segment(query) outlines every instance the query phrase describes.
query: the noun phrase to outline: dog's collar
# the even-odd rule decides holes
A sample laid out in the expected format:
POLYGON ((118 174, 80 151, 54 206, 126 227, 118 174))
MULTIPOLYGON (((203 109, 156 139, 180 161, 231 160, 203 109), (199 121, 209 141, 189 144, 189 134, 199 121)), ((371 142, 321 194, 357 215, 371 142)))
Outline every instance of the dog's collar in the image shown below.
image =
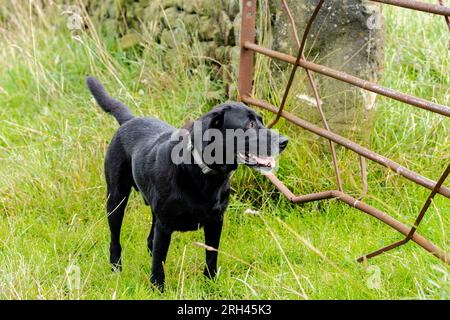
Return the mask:
POLYGON ((206 165, 203 161, 201 156, 198 152, 196 148, 194 146, 191 139, 190 135, 187 136, 188 139, 187 150, 192 152, 193 158, 194 158, 194 162, 199 166, 203 173, 204 174, 208 174, 210 173, 215 174, 219 173, 216 170, 212 169, 206 165))

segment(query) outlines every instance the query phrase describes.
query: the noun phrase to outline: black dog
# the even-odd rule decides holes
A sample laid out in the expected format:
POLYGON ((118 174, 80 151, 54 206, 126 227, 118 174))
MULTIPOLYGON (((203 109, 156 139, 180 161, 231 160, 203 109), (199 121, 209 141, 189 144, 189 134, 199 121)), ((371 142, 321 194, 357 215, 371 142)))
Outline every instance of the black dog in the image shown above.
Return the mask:
MULTIPOLYGON (((199 155, 211 142, 198 140, 195 136, 194 124, 189 126, 182 141, 170 138, 179 130, 159 120, 152 118, 135 118, 126 106, 110 97, 97 79, 93 77, 87 77, 87 86, 102 109, 115 117, 121 126, 112 139, 105 158, 105 172, 107 187, 107 204, 108 220, 111 234, 110 251, 110 261, 114 269, 121 270, 121 255, 120 232, 125 209, 132 186, 141 193, 146 204, 151 207, 153 216, 151 229, 148 239, 148 248, 153 255, 151 282, 162 290, 164 285, 164 272, 163 268, 173 231, 181 231, 196 230, 203 225, 206 245, 218 249, 220 239, 223 219, 229 198, 229 174, 236 169, 239 162, 261 170, 270 169, 274 164, 273 155, 282 151, 286 147, 288 139, 272 131, 258 138, 264 144, 273 144, 274 140, 279 144, 277 152, 262 152, 257 154, 237 150, 232 153, 232 163, 217 161, 206 164, 199 155), (174 163, 172 156, 174 148, 181 143, 190 163, 174 163)), ((262 133, 266 129, 257 113, 242 103, 228 102, 216 107, 196 121, 201 127, 201 134, 210 129, 215 129, 223 135, 227 129, 239 129, 245 131, 252 129, 262 133)), ((214 277, 216 273, 217 251, 206 250, 205 276, 214 277)), ((222 152, 227 152, 231 144, 224 144, 222 152)), ((232 147, 235 147, 237 142, 233 140, 232 147)))

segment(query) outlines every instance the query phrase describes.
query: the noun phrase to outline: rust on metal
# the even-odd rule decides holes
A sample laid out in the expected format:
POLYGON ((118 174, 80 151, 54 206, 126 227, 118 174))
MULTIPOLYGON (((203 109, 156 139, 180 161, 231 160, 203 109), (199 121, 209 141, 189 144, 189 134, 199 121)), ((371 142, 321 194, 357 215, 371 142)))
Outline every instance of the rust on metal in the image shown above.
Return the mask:
POLYGON ((253 42, 255 37, 256 9, 256 0, 242 0, 242 15, 241 38, 240 63, 239 74, 239 95, 251 95, 252 88, 253 74, 253 53, 245 49, 243 44, 247 41, 253 42))
MULTIPOLYGON (((423 99, 399 92, 359 78, 340 71, 304 60, 300 60, 299 65, 302 67, 344 82, 357 86, 361 88, 405 103, 414 106, 443 115, 450 117, 450 108, 447 106, 437 104, 423 99)), ((296 58, 290 55, 275 51, 247 41, 244 44, 244 48, 249 49, 262 54, 291 64, 295 64, 296 58)))
MULTIPOLYGON (((450 32, 450 15, 445 15, 444 17, 448 28, 450 32)), ((439 0, 440 5, 444 6, 444 2, 443 0, 439 0)))
MULTIPOLYGON (((415 232, 411 234, 411 229, 407 226, 383 212, 343 192, 336 190, 332 190, 298 196, 294 195, 277 177, 272 174, 264 174, 275 186, 275 187, 293 203, 304 203, 314 201, 334 198, 343 201, 351 206, 369 214, 370 215, 385 223, 394 229, 408 237, 410 235, 409 239, 415 242, 428 251, 446 263, 450 263, 450 258, 445 252, 423 237, 415 232)), ((356 259, 359 263, 378 254, 372 253, 356 259)), ((383 252, 389 250, 389 249, 382 251, 383 252)))
MULTIPOLYGON (((298 37, 296 24, 286 0, 282 0, 283 7, 290 21, 291 27, 293 34, 295 40, 299 49, 299 53, 298 56, 301 56, 301 59, 305 59, 303 52, 305 43, 306 43, 307 34, 305 31, 301 43, 298 37)), ((305 68, 307 74, 308 80, 312 88, 317 108, 320 115, 322 121, 326 130, 330 130, 328 123, 321 106, 322 102, 319 96, 317 86, 311 71, 305 68)), ((338 164, 336 152, 334 143, 331 141, 329 141, 330 150, 331 150, 333 164, 336 178, 336 182, 339 190, 342 191, 343 189, 342 185, 342 181, 338 164)), ((286 100, 288 91, 291 85, 292 84, 288 84, 283 99, 280 109, 276 116, 275 120, 269 125, 269 129, 270 128, 277 123, 281 114, 280 112, 286 100)), ((313 14, 307 25, 306 30, 309 30, 317 14, 313 14)), ((293 80, 297 65, 295 65, 293 70, 291 74, 290 82, 292 82, 291 77, 293 80)), ((317 5, 319 9, 323 2, 322 2, 317 5)), ((318 12, 317 7, 316 10, 318 12)))
MULTIPOLYGON (((280 117, 286 101, 295 76, 295 74, 299 65, 300 60, 305 60, 303 53, 306 42, 307 36, 315 19, 321 8, 325 0, 320 0, 316 7, 307 24, 299 49, 298 54, 290 75, 282 100, 280 107, 275 119, 269 126, 270 128, 277 123, 280 117)), ((287 15, 291 17, 291 24, 295 29, 295 23, 293 19, 288 6, 284 0, 283 2, 284 6, 289 14, 287 15)))
MULTIPOLYGON (((416 232, 419 225, 436 194, 450 198, 450 189, 443 185, 450 171, 450 164, 437 182, 431 180, 391 160, 331 131, 329 127, 321 106, 321 101, 311 71, 348 83, 369 91, 442 115, 450 117, 450 108, 416 97, 393 90, 339 71, 306 60, 303 53, 309 31, 324 1, 320 0, 315 9, 307 25, 301 43, 298 37, 294 20, 285 0, 282 0, 282 4, 290 21, 294 36, 299 50, 297 58, 289 55, 266 48, 254 43, 254 33, 256 14, 256 0, 242 0, 243 7, 240 73, 239 80, 240 100, 248 104, 262 108, 274 113, 276 117, 271 126, 275 125, 281 117, 296 125, 328 140, 333 158, 333 163, 339 190, 330 190, 304 195, 294 195, 274 174, 265 174, 278 190, 292 202, 297 204, 328 199, 336 199, 376 218, 406 236, 404 239, 356 259, 360 262, 402 245, 410 241, 414 242, 444 262, 450 265, 450 259, 447 253, 416 232), (362 198, 366 195, 368 188, 365 158, 371 160, 390 169, 407 179, 432 191, 411 228, 396 220, 386 213, 363 202, 362 198), (265 101, 254 98, 251 93, 252 89, 253 56, 255 52, 273 58, 287 62, 294 65, 279 108, 265 101), (298 66, 305 69, 316 100, 316 105, 325 128, 323 129, 284 110, 286 100, 298 66), (359 155, 363 189, 359 198, 355 198, 344 192, 342 187, 334 144, 334 142, 354 152, 359 155)), ((450 8, 443 5, 443 1, 438 5, 429 4, 415 1, 397 0, 382 1, 372 0, 378 2, 446 16, 447 24, 450 13, 450 8)))
MULTIPOLYGON (((284 110, 282 113, 282 117, 294 124, 327 139, 343 146, 366 158, 378 163, 390 169, 400 175, 413 182, 431 190, 435 187, 436 182, 429 179, 401 165, 390 159, 368 149, 350 140, 330 131, 325 130, 284 110)), ((273 113, 277 113, 278 109, 273 105, 265 101, 246 96, 244 96, 242 101, 250 105, 253 105, 267 110, 273 113)), ((442 185, 437 192, 450 199, 450 189, 442 185)))
MULTIPOLYGON (((336 198, 378 219, 404 235, 408 235, 410 231, 410 227, 408 227, 384 212, 375 208, 342 192, 336 191, 334 193, 336 198)), ((411 240, 419 245, 447 264, 450 264, 450 259, 447 253, 422 236, 415 232, 411 240)))
MULTIPOLYGON (((390 245, 386 246, 371 253, 361 257, 357 259, 358 262, 362 262, 366 259, 376 256, 384 252, 388 251, 405 244, 409 242, 413 237, 418 227, 430 205, 434 197, 437 193, 437 191, 444 182, 448 176, 450 172, 450 164, 449 164, 430 194, 427 199, 413 225, 409 232, 404 239, 401 240, 390 245)), ((448 256, 444 256, 447 260, 448 263, 448 256)))
POLYGON ((333 194, 334 190, 330 190, 321 192, 298 196, 294 195, 276 176, 270 173, 266 173, 268 174, 264 174, 275 186, 278 190, 286 196, 291 202, 296 203, 303 203, 320 200, 333 198, 336 196, 333 194))
MULTIPOLYGON (((445 21, 449 30, 450 32, 450 17, 449 15, 446 15, 445 17, 444 15, 445 21)), ((439 4, 442 6, 446 5, 444 4, 444 0, 438 0, 439 4)), ((450 40, 448 43, 448 50, 450 50, 450 40)))
POLYGON ((410 0, 370 0, 372 1, 392 5, 405 8, 411 9, 419 11, 431 13, 439 15, 450 16, 450 7, 447 7, 441 4, 433 4, 416 1, 410 0))

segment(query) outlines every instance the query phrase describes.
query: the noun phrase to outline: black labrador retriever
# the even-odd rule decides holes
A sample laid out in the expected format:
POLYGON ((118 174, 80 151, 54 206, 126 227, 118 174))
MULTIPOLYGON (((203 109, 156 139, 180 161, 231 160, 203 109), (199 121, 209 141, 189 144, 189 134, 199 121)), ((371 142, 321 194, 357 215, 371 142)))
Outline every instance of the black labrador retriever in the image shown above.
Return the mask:
MULTIPOLYGON (((219 245, 224 213, 228 204, 230 191, 229 182, 230 174, 240 162, 262 171, 272 169, 275 164, 273 156, 283 151, 289 139, 265 127, 260 116, 253 110, 241 103, 229 102, 219 105, 183 129, 177 129, 155 118, 136 118, 125 105, 109 96, 99 81, 93 77, 87 77, 87 86, 97 102, 105 112, 112 114, 121 125, 112 139, 107 151, 104 164, 107 187, 107 212, 111 236, 110 249, 110 261, 114 270, 121 270, 121 256, 120 231, 128 198, 132 187, 141 193, 146 204, 151 207, 153 216, 151 229, 148 239, 148 248, 152 255, 152 271, 150 281, 162 291, 165 278, 163 267, 173 231, 182 231, 195 230, 203 226, 206 245, 217 249, 219 245), (219 161, 215 158, 208 162, 201 155, 212 143, 218 141, 231 131, 249 132, 251 128, 257 134, 252 137, 260 145, 257 152, 249 152, 250 135, 243 138, 237 135, 211 152, 213 156, 220 153, 230 155, 226 161, 219 161), (183 161, 174 161, 174 151, 177 146, 184 154, 183 161), (215 130, 215 139, 203 139, 208 130, 215 130), (239 150, 238 144, 244 148, 239 150)), ((206 265, 204 274, 210 278, 216 275, 217 251, 206 250, 206 265)))

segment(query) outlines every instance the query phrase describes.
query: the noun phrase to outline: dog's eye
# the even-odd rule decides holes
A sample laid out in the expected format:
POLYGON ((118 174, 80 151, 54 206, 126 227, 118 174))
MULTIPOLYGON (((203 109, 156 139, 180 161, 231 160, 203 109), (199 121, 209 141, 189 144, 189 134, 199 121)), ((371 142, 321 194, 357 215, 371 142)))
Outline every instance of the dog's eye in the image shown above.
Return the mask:
POLYGON ((248 125, 248 128, 254 128, 255 126, 255 122, 254 121, 250 121, 248 125))

